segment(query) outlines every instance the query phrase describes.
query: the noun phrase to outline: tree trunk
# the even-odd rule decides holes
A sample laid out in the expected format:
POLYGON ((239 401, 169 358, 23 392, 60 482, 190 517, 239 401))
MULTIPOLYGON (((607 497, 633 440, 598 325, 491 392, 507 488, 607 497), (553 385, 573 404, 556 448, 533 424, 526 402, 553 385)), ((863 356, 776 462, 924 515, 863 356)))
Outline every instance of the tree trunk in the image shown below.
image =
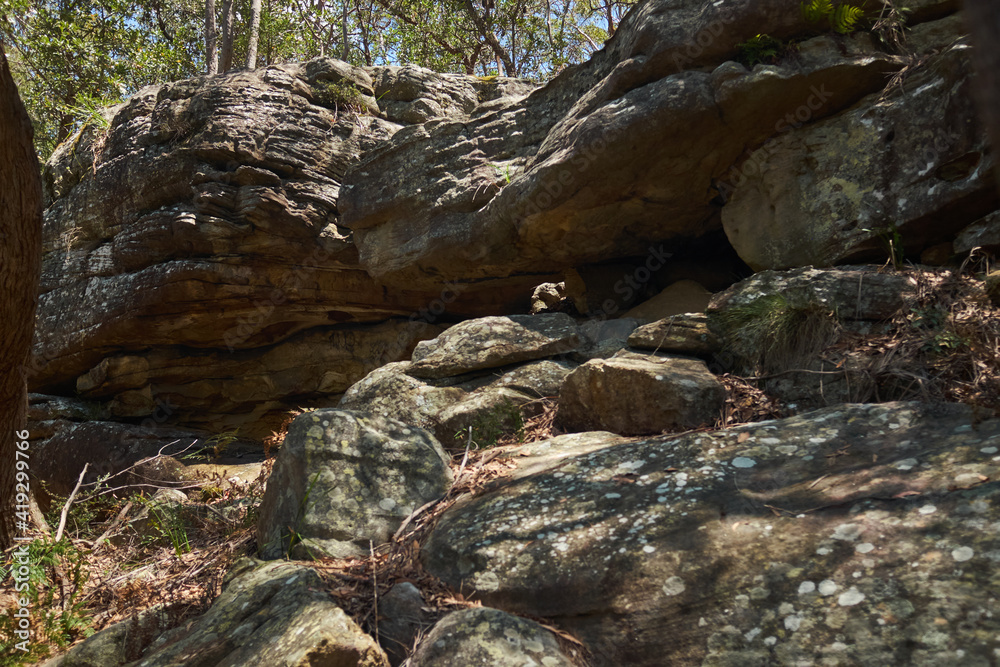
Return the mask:
POLYGON ((350 48, 349 39, 348 24, 349 8, 347 0, 342 0, 342 34, 341 38, 342 44, 341 55, 341 59, 346 62, 348 61, 350 48))
POLYGON ((216 11, 215 0, 206 0, 205 21, 206 65, 207 74, 212 75, 217 74, 219 65, 218 61, 216 11))
POLYGON ((254 69, 256 66, 261 14, 261 0, 252 0, 251 9, 251 20, 250 31, 248 41, 248 50, 246 64, 247 69, 254 69))
MULTIPOLYGON (((1000 37, 1000 4, 995 0, 965 0, 964 6, 966 24, 972 39, 974 61, 976 66, 978 85, 974 86, 980 106, 981 116, 992 146, 994 159, 1000 156, 1000 45, 997 41, 1000 37)), ((1000 165, 994 168, 998 187, 1000 187, 1000 165)))
MULTIPOLYGON (((22 527, 15 523, 15 513, 29 510, 16 502, 15 443, 23 440, 26 415, 25 371, 33 333, 40 273, 41 237, 41 187, 38 161, 33 146, 33 130, 14 83, 0 41, 0 550, 9 547, 22 527)), ((27 458, 29 470, 32 459, 27 458)))
POLYGON ((504 74, 510 77, 516 77, 518 74, 512 58, 500 42, 492 30, 487 24, 483 16, 479 14, 474 4, 471 0, 464 0, 463 5, 468 15, 472 21, 480 35, 491 48, 498 60, 502 62, 505 70, 501 73, 498 65, 498 74, 504 74))
POLYGON ((224 73, 232 68, 233 57, 234 25, 234 13, 233 0, 224 0, 222 7, 222 38, 219 71, 224 73))

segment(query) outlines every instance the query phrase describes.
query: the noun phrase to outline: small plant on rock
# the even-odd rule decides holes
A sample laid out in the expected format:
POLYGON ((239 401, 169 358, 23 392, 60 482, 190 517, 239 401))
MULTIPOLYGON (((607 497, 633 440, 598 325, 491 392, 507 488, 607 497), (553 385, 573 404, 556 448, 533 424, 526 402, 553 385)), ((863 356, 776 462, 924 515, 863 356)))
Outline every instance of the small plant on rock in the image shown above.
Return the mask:
POLYGON ((737 50, 736 60, 751 70, 756 64, 775 64, 785 52, 787 48, 785 44, 779 40, 765 34, 759 34, 738 45, 737 50))
POLYGON ((839 2, 835 5, 832 0, 804 0, 800 5, 803 16, 809 22, 817 23, 826 20, 834 31, 843 34, 852 32, 864 16, 864 11, 862 7, 858 7, 844 2, 839 2))

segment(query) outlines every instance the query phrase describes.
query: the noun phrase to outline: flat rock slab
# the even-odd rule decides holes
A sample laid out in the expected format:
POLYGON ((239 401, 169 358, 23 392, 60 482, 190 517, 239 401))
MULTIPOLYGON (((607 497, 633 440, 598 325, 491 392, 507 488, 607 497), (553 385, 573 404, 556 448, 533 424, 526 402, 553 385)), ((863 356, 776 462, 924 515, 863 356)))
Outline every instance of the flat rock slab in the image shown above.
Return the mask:
POLYGON ((703 313, 687 313, 668 317, 637 328, 628 338, 628 345, 633 348, 663 352, 707 356, 719 349, 719 340, 709 329, 707 316, 703 313))
POLYGON ((468 667, 474 665, 559 667, 573 667, 575 663, 562 652, 554 635, 537 623, 494 609, 479 607, 452 612, 443 618, 419 644, 410 662, 413 667, 468 667))
POLYGON ((227 576, 228 582, 221 595, 204 615, 160 637, 132 667, 212 667, 226 665, 265 665, 279 667, 310 667, 318 665, 336 665, 340 667, 388 667, 388 661, 376 642, 359 628, 323 591, 324 584, 315 571, 309 568, 285 562, 261 564, 246 558, 227 576))
POLYGON ((995 613, 996 567, 1000 554, 1000 456, 1000 419, 978 420, 967 405, 890 403, 842 406, 716 432, 608 443, 603 449, 585 442, 588 453, 554 459, 550 466, 513 477, 494 490, 459 503, 444 514, 422 551, 425 567, 452 587, 509 612, 544 616, 581 639, 594 654, 594 665, 724 665, 991 664, 1000 645, 1000 615, 995 613))
POLYGON ((323 556, 341 557, 368 554, 370 539, 377 545, 387 542, 395 530, 415 509, 445 494, 452 481, 449 458, 435 438, 425 430, 385 417, 342 410, 326 409, 303 414, 292 422, 270 478, 261 504, 257 535, 262 557, 270 559, 283 557, 292 548, 291 554, 302 559, 323 556))
POLYGON ((644 358, 619 358, 590 360, 568 375, 562 388, 557 419, 561 426, 572 431, 605 430, 628 435, 652 434, 674 429, 686 429, 714 422, 718 417, 725 398, 725 389, 701 360, 677 357, 658 357, 649 355, 644 358))
POLYGON ((413 363, 407 372, 415 377, 440 378, 568 353, 580 346, 581 342, 576 324, 571 317, 562 313, 486 317, 460 323, 450 328, 436 338, 417 344, 412 357, 413 363))

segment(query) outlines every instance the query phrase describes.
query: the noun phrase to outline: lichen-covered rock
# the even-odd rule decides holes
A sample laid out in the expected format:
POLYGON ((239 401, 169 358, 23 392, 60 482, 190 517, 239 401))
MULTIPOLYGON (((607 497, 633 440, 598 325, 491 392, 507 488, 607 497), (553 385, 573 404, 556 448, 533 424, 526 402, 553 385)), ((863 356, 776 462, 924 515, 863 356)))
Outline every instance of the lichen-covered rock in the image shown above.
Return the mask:
POLYGON ((606 319, 597 319, 587 320, 579 325, 579 329, 582 340, 582 346, 571 355, 575 361, 586 361, 590 359, 611 357, 626 346, 628 338, 638 325, 638 320, 631 318, 606 319))
MULTIPOLYGON (((436 380, 416 378, 409 374, 411 362, 388 364, 374 371, 351 387, 344 395, 338 405, 340 409, 362 411, 393 418, 429 430, 444 446, 455 446, 458 432, 493 419, 498 427, 505 426, 510 430, 516 429, 518 419, 535 414, 540 408, 539 399, 557 396, 565 378, 576 366, 569 361, 541 360, 498 371, 494 374, 456 381, 453 377, 436 380)), ((467 436, 463 434, 458 439, 463 446, 467 436)))
POLYGON ((411 659, 411 667, 430 667, 513 666, 572 667, 575 663, 563 653, 554 635, 537 623, 494 609, 478 607, 453 612, 442 618, 419 644, 411 659))
POLYGON ((144 649, 164 631, 171 627, 171 609, 163 605, 156 605, 131 617, 111 625, 74 646, 68 651, 42 663, 42 667, 121 667, 140 658, 144 649))
POLYGON ((811 360, 814 354, 835 340, 838 327, 854 328, 860 324, 888 320, 917 297, 915 276, 902 272, 883 271, 879 267, 856 266, 833 269, 817 269, 810 267, 785 271, 762 271, 732 286, 714 297, 708 308, 708 328, 720 339, 721 352, 717 356, 726 368, 752 371, 759 369, 775 373, 811 360))
POLYGON ((557 421, 563 428, 573 431, 607 430, 616 433, 630 435, 649 434, 691 428, 713 423, 717 420, 725 398, 724 388, 701 360, 687 358, 640 355, 644 358, 628 358, 596 359, 585 363, 567 376, 561 391, 557 421))
POLYGON ((442 378, 571 352, 581 344, 578 329, 572 318, 562 313, 547 313, 536 315, 493 316, 468 321, 452 326, 436 338, 418 344, 412 355, 412 363, 407 372, 415 377, 426 378, 442 378))
POLYGON ((237 564, 227 577, 227 582, 222 593, 205 614, 162 636, 147 649, 142 659, 132 663, 132 667, 214 667, 218 665, 272 665, 276 667, 309 667, 317 665, 336 665, 346 667, 388 667, 388 661, 376 642, 359 628, 323 591, 323 582, 313 569, 285 562, 267 563, 245 559, 237 564))
POLYGON ((630 347, 642 350, 700 356, 707 356, 719 350, 719 339, 709 329, 707 316, 702 313, 688 313, 668 317, 637 328, 629 337, 627 342, 630 347))
POLYGON ((404 519, 427 502, 443 496, 452 482, 449 458, 432 435, 424 430, 387 417, 343 410, 323 409, 299 415, 291 424, 272 472, 261 504, 257 530, 258 543, 262 557, 273 560, 290 552, 298 558, 312 558, 326 555, 338 557, 368 553, 370 540, 376 545, 386 543, 404 519))
POLYGON ((888 241, 917 255, 926 247, 947 241, 965 226, 996 208, 992 159, 975 108, 968 46, 957 45, 934 57, 907 76, 905 84, 870 98, 846 113, 791 131, 791 125, 755 152, 729 179, 731 194, 721 214, 726 233, 742 259, 755 270, 792 268, 807 265, 828 266, 845 262, 886 258, 888 241))
POLYGON ((460 502, 444 514, 422 552, 428 571, 489 605, 548 618, 583 641, 593 653, 595 666, 686 664, 728 665, 867 664, 991 664, 999 647, 1000 616, 990 612, 996 587, 1000 506, 1000 420, 977 417, 968 405, 892 403, 872 405, 843 405, 793 417, 714 432, 590 445, 580 454, 539 462, 499 482, 494 490, 460 502))

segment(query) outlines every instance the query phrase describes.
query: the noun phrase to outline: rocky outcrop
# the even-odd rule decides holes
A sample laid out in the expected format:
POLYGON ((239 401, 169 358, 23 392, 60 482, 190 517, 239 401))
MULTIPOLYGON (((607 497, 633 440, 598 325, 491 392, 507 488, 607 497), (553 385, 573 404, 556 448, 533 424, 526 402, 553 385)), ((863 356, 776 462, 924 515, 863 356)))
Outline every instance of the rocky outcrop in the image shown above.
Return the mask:
MULTIPOLYGON (((441 331, 430 325, 446 309, 455 315, 493 314, 527 301, 536 280, 494 287, 474 298, 466 287, 383 288, 359 264, 350 231, 339 224, 338 198, 347 167, 403 127, 379 116, 370 73, 327 58, 314 61, 178 82, 145 89, 107 113, 108 129, 88 126, 57 150, 45 169, 46 242, 37 335, 29 382, 34 388, 61 394, 75 392, 106 405, 113 418, 143 418, 169 405, 168 423, 205 426, 217 431, 242 425, 258 437, 277 425, 267 419, 311 398, 338 395, 376 366, 407 356, 416 342, 441 331), (336 96, 343 89, 356 90, 360 105, 376 113, 358 113, 336 96)), ((406 94, 405 73, 375 75, 379 88, 398 103, 406 94)), ((523 83, 496 82, 493 97, 506 99, 525 90, 523 83)), ((422 77, 428 87, 449 77, 422 77)))
POLYGON ((342 557, 367 554, 371 544, 380 545, 386 543, 402 522, 419 507, 444 495, 452 482, 448 458, 437 441, 426 431, 389 418, 337 410, 319 410, 298 416, 291 425, 270 477, 261 505, 257 531, 260 553, 264 558, 275 559, 290 553, 297 558, 342 557))
MULTIPOLYGON (((397 285, 425 284, 440 277, 473 280, 620 258, 668 254, 682 243, 719 227, 718 209, 729 197, 738 206, 747 196, 733 194, 732 172, 747 171, 745 148, 805 140, 799 130, 849 108, 885 88, 886 76, 901 69, 907 60, 878 50, 868 34, 836 39, 825 35, 806 40, 778 64, 748 70, 733 61, 739 44, 761 32, 778 37, 810 33, 795 2, 716 4, 654 1, 629 14, 605 49, 517 103, 484 110, 466 122, 442 122, 398 134, 349 171, 341 200, 344 225, 354 230, 362 264, 379 279, 397 285)), ((990 196, 984 177, 989 165, 977 171, 975 128, 965 124, 957 138, 941 149, 933 168, 949 164, 947 180, 923 205, 908 196, 914 221, 925 218, 961 192, 971 205, 950 222, 955 230, 975 219, 990 196)), ((915 167, 941 130, 969 118, 916 102, 898 101, 912 94, 894 90, 895 107, 921 108, 922 132, 902 138, 896 147, 915 167)), ((964 80, 967 54, 959 49, 930 59, 926 76, 950 87, 964 80)), ((954 41, 948 30, 925 30, 921 47, 929 51, 954 41)), ((853 125, 876 101, 872 97, 860 108, 829 122, 853 125)), ((932 3, 922 16, 933 19, 948 11, 947 3, 932 3)), ((897 184, 891 180, 868 179, 859 189, 897 184)), ((918 187, 908 166, 899 178, 918 187)), ((818 260, 804 252, 795 258, 799 265, 818 260)), ((882 163, 882 150, 871 150, 870 161, 882 163)), ((733 214, 729 234, 746 217, 733 214)), ((884 227, 885 215, 871 221, 873 229, 884 227)), ((822 255, 823 262, 839 261, 844 255, 822 255)), ((750 244, 761 240, 747 227, 750 244)), ((756 255, 747 252, 750 264, 759 264, 756 255)), ((828 185, 835 200, 836 182, 828 185)))
POLYGON ((625 442, 599 435, 580 442, 564 441, 575 450, 559 457, 555 440, 533 461, 530 444, 515 459, 521 467, 489 493, 465 500, 445 513, 422 553, 429 571, 491 606, 548 618, 578 636, 593 653, 595 665, 732 664, 791 664, 821 656, 830 664, 947 664, 961 654, 989 661, 999 622, 982 611, 990 595, 997 543, 995 532, 983 529, 998 520, 994 479, 1000 471, 1000 420, 975 421, 968 406, 896 403, 879 405, 844 405, 781 420, 718 431, 625 442))

